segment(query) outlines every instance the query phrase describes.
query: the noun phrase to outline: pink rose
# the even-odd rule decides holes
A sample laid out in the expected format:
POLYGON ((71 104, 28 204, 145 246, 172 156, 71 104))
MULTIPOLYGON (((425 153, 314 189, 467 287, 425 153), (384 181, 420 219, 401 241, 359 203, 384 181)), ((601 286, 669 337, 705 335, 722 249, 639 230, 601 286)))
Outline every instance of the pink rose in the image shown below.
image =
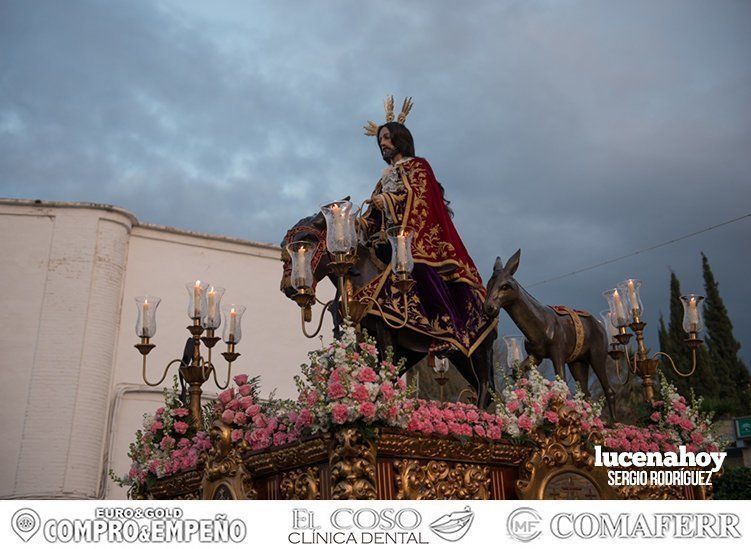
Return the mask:
POLYGON ((377 375, 373 369, 369 367, 364 367, 360 369, 357 375, 357 379, 362 383, 374 382, 377 381, 377 375))
POLYGON ((545 419, 551 423, 556 424, 557 424, 559 420, 559 415, 552 411, 546 411, 544 415, 545 419))
POLYGON ((243 438, 243 434, 242 430, 238 429, 233 429, 231 433, 231 438, 232 442, 237 442, 243 438))
POLYGON ((160 421, 155 421, 151 426, 150 430, 152 434, 156 434, 157 431, 162 429, 164 424, 160 421))
POLYGON ((247 397, 252 394, 253 389, 251 385, 241 385, 239 388, 239 392, 241 396, 246 397, 247 397))
POLYGON ((369 399, 369 394, 367 388, 361 384, 357 384, 352 394, 352 397, 359 402, 362 403, 369 399))
POLYGON ((531 419, 525 414, 524 414, 518 418, 518 427, 523 430, 528 432, 532 430, 533 425, 531 419))
POLYGON ((226 424, 230 424, 234 421, 235 413, 231 410, 228 409, 223 412, 221 416, 222 421, 226 424))
POLYGON ((247 417, 245 413, 241 411, 234 414, 234 423, 238 424, 239 425, 244 425, 247 421, 247 417))
POLYGON ((342 384, 338 382, 334 382, 329 385, 328 390, 328 396, 333 399, 339 399, 345 396, 346 392, 342 384))
POLYGON ((360 412, 366 420, 371 420, 375 417, 376 411, 376 406, 371 402, 364 402, 360 405, 359 410, 360 412))
POLYGON ((507 403, 506 407, 508 411, 508 412, 512 413, 517 411, 520 405, 519 401, 517 400, 511 400, 511 401, 507 403))
POLYGON ((246 415, 250 417, 256 416, 260 411, 260 406, 255 404, 251 404, 253 405, 248 406, 245 410, 246 415))
POLYGON ((660 413, 659 412, 655 412, 650 415, 650 419, 655 422, 659 422, 661 417, 660 413))
POLYGON ((218 396, 220 402, 226 405, 228 402, 234 398, 234 388, 231 388, 221 392, 218 396))
POLYGON ((391 400, 395 396, 395 392, 392 385, 387 382, 383 382, 380 387, 380 392, 385 400, 391 400))
POLYGON ((181 434, 185 434, 189 428, 189 424, 183 421, 176 421, 173 425, 174 430, 178 433, 181 434))
POLYGON ((238 386, 246 384, 248 381, 248 375, 244 374, 239 374, 241 375, 237 375, 233 378, 235 382, 238 386))
POLYGON ((338 424, 342 424, 346 422, 348 418, 348 414, 349 410, 347 406, 343 404, 337 404, 332 407, 332 414, 334 422, 338 424))

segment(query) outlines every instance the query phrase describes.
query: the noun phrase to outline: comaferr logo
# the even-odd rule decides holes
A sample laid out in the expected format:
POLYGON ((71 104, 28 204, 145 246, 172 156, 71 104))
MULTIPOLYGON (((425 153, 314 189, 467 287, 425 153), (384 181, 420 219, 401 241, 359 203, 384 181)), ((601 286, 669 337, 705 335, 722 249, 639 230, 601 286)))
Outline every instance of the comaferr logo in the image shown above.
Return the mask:
POLYGON ((737 514, 729 513, 680 513, 630 514, 624 513, 612 515, 608 513, 565 513, 557 513, 551 520, 550 527, 552 533, 556 538, 565 539, 575 537, 584 539, 599 538, 633 539, 638 538, 672 538, 677 539, 686 538, 717 539, 742 537, 739 530, 740 520, 737 514))
POLYGON ((514 510, 509 516, 506 524, 508 534, 513 538, 519 541, 526 542, 532 541, 541 535, 541 516, 533 509, 528 507, 525 507, 514 510))

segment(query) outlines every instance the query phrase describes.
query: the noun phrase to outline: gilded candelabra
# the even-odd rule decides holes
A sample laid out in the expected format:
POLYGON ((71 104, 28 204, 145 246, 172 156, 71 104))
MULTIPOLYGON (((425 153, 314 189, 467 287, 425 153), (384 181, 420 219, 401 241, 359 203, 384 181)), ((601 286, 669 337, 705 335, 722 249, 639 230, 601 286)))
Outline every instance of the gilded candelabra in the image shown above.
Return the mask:
POLYGON ((241 355, 235 349, 242 336, 241 319, 246 307, 233 304, 225 308, 220 305, 224 289, 197 280, 186 285, 190 296, 188 310, 191 323, 187 328, 190 334, 189 344, 183 357, 172 360, 166 365, 160 379, 155 382, 148 381, 146 369, 147 355, 156 347, 151 341, 156 332, 156 311, 161 299, 154 296, 145 296, 137 297, 138 315, 136 323, 136 333, 140 340, 135 346, 142 355, 142 379, 148 386, 157 386, 162 384, 173 365, 177 364, 180 377, 189 384, 189 407, 191 420, 199 429, 202 421, 201 406, 202 385, 213 375, 216 386, 221 390, 226 389, 230 382, 232 363, 241 355), (222 316, 224 316, 224 328, 223 337, 227 345, 227 350, 222 354, 228 364, 227 377, 223 384, 218 381, 216 369, 212 361, 212 350, 221 338, 214 333, 222 324, 222 316), (202 354, 202 344, 206 351, 206 359, 202 354))
POLYGON ((609 303, 609 309, 600 313, 610 336, 609 354, 618 364, 625 355, 628 372, 636 375, 641 378, 646 402, 654 401, 654 381, 659 365, 661 356, 667 359, 675 373, 682 377, 691 376, 695 371, 697 363, 696 353, 703 340, 697 336, 703 328, 703 312, 702 308, 703 296, 692 294, 680 297, 684 308, 683 330, 689 335, 684 341, 691 351, 692 367, 687 373, 681 372, 669 354, 657 351, 650 356, 644 342, 644 331, 647 324, 642 320, 643 308, 639 292, 641 282, 634 279, 628 279, 614 288, 603 293, 609 303), (632 359, 629 352, 628 343, 634 334, 636 338, 636 351, 632 359))
MULTIPOLYGON (((357 262, 357 246, 356 215, 349 201, 339 201, 322 206, 321 210, 326 220, 327 227, 326 246, 330 257, 329 268, 332 274, 336 276, 341 315, 358 325, 371 303, 378 308, 385 323, 396 330, 407 325, 409 303, 408 298, 409 292, 415 283, 411 276, 414 264, 411 252, 412 232, 402 227, 393 227, 386 231, 392 250, 391 269, 395 278, 394 282, 402 298, 404 320, 398 324, 389 321, 377 300, 367 296, 355 300, 350 277, 350 271, 357 262)), ((318 300, 315 295, 312 262, 316 247, 315 242, 305 241, 295 241, 286 247, 291 260, 291 282, 297 293, 293 297, 301 309, 301 326, 304 335, 309 338, 316 337, 320 332, 323 322, 324 314, 335 300, 324 303, 318 300), (323 305, 316 330, 312 333, 307 333, 306 324, 312 321, 312 306, 317 302, 323 305)))

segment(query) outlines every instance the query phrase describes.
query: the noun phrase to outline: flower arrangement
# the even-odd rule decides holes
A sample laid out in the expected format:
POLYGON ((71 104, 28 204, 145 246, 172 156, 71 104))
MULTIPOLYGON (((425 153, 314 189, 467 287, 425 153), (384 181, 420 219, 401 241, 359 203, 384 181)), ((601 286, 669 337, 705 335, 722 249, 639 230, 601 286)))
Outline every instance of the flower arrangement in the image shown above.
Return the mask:
POLYGON ((660 373, 660 400, 653 402, 646 426, 641 427, 619 424, 604 430, 605 444, 608 448, 626 451, 677 451, 678 446, 684 445, 690 452, 705 451, 717 451, 721 443, 716 434, 712 424, 713 414, 700 411, 703 399, 691 395, 690 402, 678 393, 677 389, 660 373))
POLYGON ((132 461, 128 474, 123 478, 116 477, 111 470, 110 477, 121 486, 131 486, 130 491, 134 493, 144 492, 155 480, 177 473, 195 469, 198 464, 200 453, 212 447, 208 433, 203 430, 197 430, 190 420, 190 412, 183 405, 179 398, 178 379, 174 377, 172 390, 164 388, 164 406, 160 407, 152 414, 144 414, 143 427, 136 432, 136 441, 130 444, 128 456, 132 461))
POLYGON ((359 423, 367 425, 404 426, 406 422, 402 408, 408 396, 406 384, 399 376, 400 367, 393 363, 393 354, 390 348, 383 360, 379 359, 374 339, 365 333, 358 343, 354 328, 349 321, 345 321, 340 338, 323 349, 309 353, 310 363, 302 366, 302 376, 295 376, 295 382, 299 393, 298 402, 298 414, 310 419, 309 427, 313 433, 330 431, 334 426, 359 423))
POLYGON ((503 420, 498 415, 489 413, 469 404, 420 400, 410 400, 405 402, 402 410, 409 415, 406 427, 409 431, 425 434, 451 435, 461 439, 474 438, 481 438, 491 440, 499 440, 502 436, 503 420))
POLYGON ((582 429, 586 432, 593 430, 601 430, 604 426, 600 416, 602 409, 602 402, 597 402, 592 404, 586 401, 582 392, 578 390, 572 395, 570 389, 564 381, 557 377, 553 380, 546 379, 538 370, 533 368, 518 377, 515 383, 508 382, 500 395, 496 395, 496 413, 506 433, 514 437, 528 436, 538 429, 551 427, 559 422, 559 417, 552 404, 561 401, 578 413, 581 420, 582 429))
POLYGON ((234 377, 235 387, 229 388, 219 394, 214 410, 217 417, 226 425, 232 428, 231 439, 235 444, 245 441, 252 450, 259 450, 288 443, 299 439, 304 429, 309 428, 313 420, 309 412, 298 411, 295 402, 275 399, 272 394, 267 400, 261 401, 258 397, 259 377, 250 378, 243 374, 234 377))

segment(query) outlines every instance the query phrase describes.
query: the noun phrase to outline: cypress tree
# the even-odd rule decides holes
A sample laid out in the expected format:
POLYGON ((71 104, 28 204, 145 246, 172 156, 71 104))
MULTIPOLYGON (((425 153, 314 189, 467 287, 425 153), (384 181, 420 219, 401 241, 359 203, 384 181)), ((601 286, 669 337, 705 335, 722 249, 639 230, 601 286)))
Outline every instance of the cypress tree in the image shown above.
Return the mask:
POLYGON ((719 396, 727 404, 727 413, 740 415, 747 413, 751 410, 751 377, 745 365, 739 358, 740 343, 734 338, 732 323, 719 292, 719 285, 715 279, 706 256, 702 253, 703 276, 706 294, 704 312, 706 339, 711 364, 714 376, 719 386, 719 396))

